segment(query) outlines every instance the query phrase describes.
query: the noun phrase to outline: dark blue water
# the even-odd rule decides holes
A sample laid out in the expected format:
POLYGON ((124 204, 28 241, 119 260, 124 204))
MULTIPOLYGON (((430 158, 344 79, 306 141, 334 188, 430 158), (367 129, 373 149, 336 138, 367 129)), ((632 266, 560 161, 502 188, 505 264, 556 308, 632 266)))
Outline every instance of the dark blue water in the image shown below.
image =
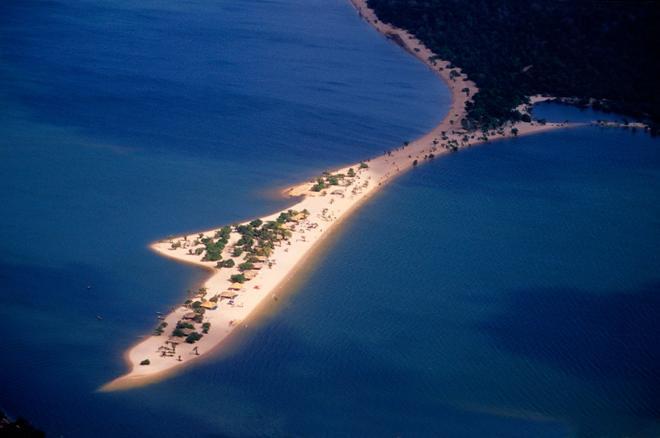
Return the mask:
POLYGON ((570 122, 584 122, 586 123, 599 120, 606 121, 617 121, 621 122, 627 119, 615 113, 607 113, 600 111, 596 111, 590 108, 584 108, 563 104, 551 102, 542 102, 534 106, 533 111, 534 118, 540 119, 544 119, 548 121, 559 122, 569 121, 570 122))
POLYGON ((303 178, 328 166, 353 161, 420 134, 442 116, 448 94, 429 72, 357 19, 347 3, 334 1, 210 2, 9 1, 0 5, 0 172, 0 327, 5 334, 1 344, 0 407, 29 418, 52 436, 395 436, 658 436, 660 341, 657 328, 660 227, 660 143, 640 133, 586 128, 497 143, 455 154, 401 177, 355 216, 270 316, 237 334, 225 353, 163 383, 126 392, 100 394, 94 389, 122 372, 121 351, 154 325, 153 314, 175 303, 204 274, 149 254, 145 245, 155 238, 262 214, 286 205, 262 192, 303 178))

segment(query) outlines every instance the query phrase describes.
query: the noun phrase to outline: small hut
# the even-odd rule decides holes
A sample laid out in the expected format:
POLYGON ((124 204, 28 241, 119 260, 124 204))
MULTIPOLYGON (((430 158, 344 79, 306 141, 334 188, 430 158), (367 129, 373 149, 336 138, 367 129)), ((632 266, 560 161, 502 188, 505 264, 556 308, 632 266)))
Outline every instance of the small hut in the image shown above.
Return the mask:
POLYGON ((242 272, 246 280, 251 280, 255 278, 258 274, 258 271, 253 270, 242 272))
POLYGON ((232 283, 229 287, 230 290, 241 290, 243 288, 243 284, 241 283, 232 283))
POLYGON ((210 310, 213 310, 217 308, 217 303, 212 301, 204 301, 201 305, 202 308, 210 310))
POLYGON ((220 298, 230 299, 234 299, 238 294, 237 292, 227 290, 229 291, 225 291, 220 294, 220 298))

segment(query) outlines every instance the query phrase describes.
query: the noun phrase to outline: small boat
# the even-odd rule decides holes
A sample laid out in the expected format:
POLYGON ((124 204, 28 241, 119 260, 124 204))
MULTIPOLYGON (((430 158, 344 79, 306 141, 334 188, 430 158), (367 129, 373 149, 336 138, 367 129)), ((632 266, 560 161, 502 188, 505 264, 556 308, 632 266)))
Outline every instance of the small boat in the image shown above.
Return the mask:
POLYGON ((96 315, 97 320, 103 320, 103 317, 99 315, 96 315))

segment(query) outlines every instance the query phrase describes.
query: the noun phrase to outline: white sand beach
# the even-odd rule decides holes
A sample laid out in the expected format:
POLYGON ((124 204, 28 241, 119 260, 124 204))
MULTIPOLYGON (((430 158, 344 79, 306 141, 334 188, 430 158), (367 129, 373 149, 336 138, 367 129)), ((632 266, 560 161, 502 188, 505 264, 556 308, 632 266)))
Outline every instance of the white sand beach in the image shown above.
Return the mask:
POLYGON ((299 197, 282 217, 279 211, 262 218, 251 226, 243 223, 242 233, 236 227, 223 231, 221 227, 193 235, 175 237, 154 243, 150 246, 161 255, 208 269, 211 274, 197 294, 162 318, 162 333, 149 335, 130 348, 125 355, 129 368, 127 373, 103 386, 101 390, 113 390, 133 387, 156 381, 197 360, 209 352, 222 347, 223 340, 259 314, 258 310, 273 302, 283 293, 299 266, 305 262, 323 239, 367 199, 395 177, 415 166, 460 149, 499 139, 531 134, 566 127, 562 124, 516 123, 486 134, 486 141, 481 133, 467 133, 462 130, 460 122, 465 115, 465 104, 479 89, 457 68, 449 68, 450 63, 435 58, 435 54, 407 32, 379 21, 363 0, 352 0, 353 5, 364 20, 424 63, 442 79, 451 90, 452 102, 445 119, 424 136, 407 144, 390 145, 389 152, 361 163, 353 164, 319 175, 323 184, 317 187, 318 180, 308 181, 287 189, 284 195, 299 197), (222 247, 220 253, 221 261, 233 260, 234 266, 217 268, 218 260, 203 260, 207 253, 205 242, 222 247), (229 278, 242 273, 241 284, 229 278), (171 335, 178 324, 180 337, 171 335), (190 344, 196 336, 190 333, 202 334, 201 338, 190 344), (224 238, 226 242, 221 245, 216 242, 224 238))

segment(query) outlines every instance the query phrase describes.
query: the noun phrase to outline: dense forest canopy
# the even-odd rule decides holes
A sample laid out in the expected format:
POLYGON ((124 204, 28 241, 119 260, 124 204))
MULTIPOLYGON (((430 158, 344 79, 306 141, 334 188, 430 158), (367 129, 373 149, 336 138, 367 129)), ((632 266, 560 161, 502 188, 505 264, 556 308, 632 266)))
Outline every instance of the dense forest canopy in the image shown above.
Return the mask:
POLYGON ((656 123, 660 122, 660 98, 657 83, 660 77, 657 27, 660 22, 660 2, 633 0, 609 1, 581 0, 367 0, 380 19, 410 31, 441 57, 460 67, 481 89, 467 111, 471 126, 490 127, 520 116, 512 110, 528 95, 545 94, 560 97, 578 97, 585 104, 589 98, 599 99, 594 106, 656 123))

